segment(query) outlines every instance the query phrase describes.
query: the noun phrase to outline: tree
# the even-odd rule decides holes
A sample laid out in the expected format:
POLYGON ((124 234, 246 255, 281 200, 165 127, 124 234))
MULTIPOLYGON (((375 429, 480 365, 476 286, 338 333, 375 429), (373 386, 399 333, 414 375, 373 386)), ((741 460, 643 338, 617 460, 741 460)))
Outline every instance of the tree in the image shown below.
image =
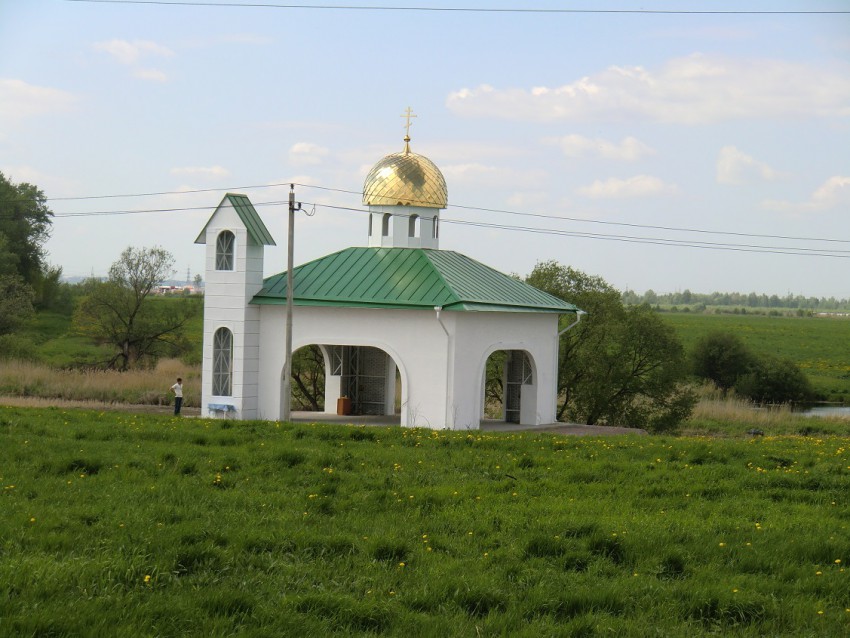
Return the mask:
POLYGON ((740 377, 749 372, 755 361, 755 357, 738 336, 731 333, 717 331, 708 334, 700 339, 696 344, 692 353, 693 372, 698 377, 712 381, 725 393, 730 389, 734 387, 740 377))
POLYGON ((110 268, 108 280, 104 282, 89 281, 90 292, 81 300, 74 317, 74 324, 79 332, 116 348, 115 354, 106 363, 107 367, 125 370, 132 365, 148 358, 155 359, 164 354, 176 354, 186 348, 184 332, 185 324, 201 309, 196 299, 171 299, 153 303, 149 297, 154 287, 173 273, 174 257, 162 248, 138 249, 128 247, 110 268))
POLYGON ((34 289, 38 289, 40 280, 46 270, 44 244, 49 239, 53 213, 48 207, 46 198, 43 192, 33 185, 27 183, 13 184, 0 171, 0 235, 6 239, 4 250, 12 257, 17 273, 34 289))
POLYGON ((754 362, 749 372, 740 377, 735 387, 738 393, 746 396, 759 403, 780 403, 795 402, 811 400, 814 394, 810 381, 794 361, 764 355, 754 362))
POLYGON ((13 332, 19 325, 32 316, 34 310, 33 305, 34 291, 17 272, 17 257, 8 248, 8 239, 0 232, 0 335, 13 332))
POLYGON ((325 375, 324 357, 318 346, 310 345, 299 349, 293 354, 292 373, 292 404, 294 409, 317 411, 322 409, 320 402, 324 393, 325 375))
POLYGON ((33 292, 31 287, 25 283, 21 277, 15 274, 0 274, 0 335, 11 333, 23 322, 31 317, 33 313, 33 292))
POLYGON ((696 398, 685 382, 687 371, 683 349, 672 328, 662 322, 647 304, 626 309, 621 302, 620 293, 601 278, 550 261, 537 264, 527 279, 529 284, 576 305, 588 313, 588 317, 560 337, 557 417, 590 424, 604 423, 640 427, 655 431, 672 430, 691 413, 696 398))

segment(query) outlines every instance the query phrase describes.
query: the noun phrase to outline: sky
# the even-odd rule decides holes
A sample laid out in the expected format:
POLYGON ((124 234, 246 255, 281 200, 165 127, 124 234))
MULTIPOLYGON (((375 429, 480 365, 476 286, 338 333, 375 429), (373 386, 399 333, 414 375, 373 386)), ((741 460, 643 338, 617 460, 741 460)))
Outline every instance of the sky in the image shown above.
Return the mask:
POLYGON ((67 276, 104 275, 126 247, 163 247, 175 256, 176 280, 203 273, 204 247, 193 243, 226 191, 248 194, 278 244, 266 251, 265 275, 286 270, 287 196, 291 182, 304 210, 296 217, 295 261, 297 265, 350 246, 367 245, 368 218, 359 194, 368 170, 385 155, 403 150, 406 108, 412 108, 411 149, 436 163, 448 182, 449 206, 441 213, 440 248, 462 252, 503 272, 526 275, 541 261, 553 260, 636 292, 715 291, 850 297, 850 7, 845 0, 616 1, 474 0, 305 3, 268 1, 262 6, 231 0, 229 6, 53 0, 0 0, 0 170, 11 180, 39 185, 55 215, 47 259, 67 276), (425 8, 561 9, 594 9, 592 12, 421 10, 425 8), (726 10, 781 13, 692 13, 726 10))

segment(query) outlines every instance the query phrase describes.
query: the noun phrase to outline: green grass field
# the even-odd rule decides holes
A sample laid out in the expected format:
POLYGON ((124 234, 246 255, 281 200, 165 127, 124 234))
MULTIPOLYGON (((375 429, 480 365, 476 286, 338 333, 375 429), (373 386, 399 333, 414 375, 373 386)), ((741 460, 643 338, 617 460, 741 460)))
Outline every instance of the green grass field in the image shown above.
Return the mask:
POLYGON ((759 437, 755 440, 647 437, 573 438, 547 434, 497 434, 202 420, 72 410, 0 408, 0 636, 709 636, 841 636, 850 633, 850 508, 850 438, 759 437))
POLYGON ((776 317, 749 315, 724 315, 685 313, 660 313, 663 320, 675 328, 686 349, 690 350, 699 338, 713 331, 731 332, 737 335, 756 353, 788 358, 797 363, 810 379, 815 389, 829 401, 850 401, 850 318, 794 317, 776 317))

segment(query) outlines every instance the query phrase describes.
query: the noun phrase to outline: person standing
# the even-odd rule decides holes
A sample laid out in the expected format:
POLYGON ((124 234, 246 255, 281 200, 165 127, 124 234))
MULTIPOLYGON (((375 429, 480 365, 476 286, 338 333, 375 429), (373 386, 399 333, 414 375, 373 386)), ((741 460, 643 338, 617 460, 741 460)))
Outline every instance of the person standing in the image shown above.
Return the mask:
POLYGON ((172 385, 170 389, 172 390, 175 396, 174 407, 174 415, 180 415, 182 404, 183 399, 182 384, 182 378, 178 377, 176 383, 172 385))

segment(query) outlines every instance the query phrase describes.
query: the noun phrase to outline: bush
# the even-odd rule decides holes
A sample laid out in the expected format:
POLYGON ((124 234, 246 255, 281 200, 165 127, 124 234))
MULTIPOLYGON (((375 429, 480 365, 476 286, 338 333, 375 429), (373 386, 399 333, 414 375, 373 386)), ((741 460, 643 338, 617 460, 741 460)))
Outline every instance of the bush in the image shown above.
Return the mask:
POLYGON ((764 357, 755 362, 750 371, 739 379, 735 386, 736 392, 749 397, 753 400, 762 403, 775 403, 798 402, 810 400, 814 394, 810 381, 794 362, 788 359, 780 359, 773 357, 764 357))
POLYGON ((0 359, 4 359, 9 360, 14 359, 24 361, 34 361, 38 359, 35 345, 30 339, 13 334, 0 335, 0 359))
POLYGON ((712 332, 701 339, 697 342, 692 353, 693 372, 697 377, 713 381, 719 388, 725 392, 735 386, 739 378, 749 372, 756 358, 739 337, 735 334, 723 332, 712 332))

